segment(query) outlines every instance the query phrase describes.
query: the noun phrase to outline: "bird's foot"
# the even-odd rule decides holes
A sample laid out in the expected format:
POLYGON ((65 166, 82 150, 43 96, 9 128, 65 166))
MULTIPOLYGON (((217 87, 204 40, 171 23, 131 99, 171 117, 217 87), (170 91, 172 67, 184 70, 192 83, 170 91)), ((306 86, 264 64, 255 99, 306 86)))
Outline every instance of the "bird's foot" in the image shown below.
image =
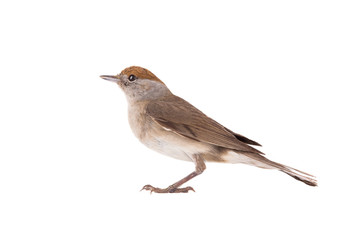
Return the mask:
POLYGON ((151 194, 152 192, 159 193, 188 193, 190 191, 196 191, 191 187, 190 186, 183 188, 179 188, 172 186, 172 185, 164 189, 160 188, 157 188, 150 185, 146 185, 139 191, 145 190, 150 191, 151 194))

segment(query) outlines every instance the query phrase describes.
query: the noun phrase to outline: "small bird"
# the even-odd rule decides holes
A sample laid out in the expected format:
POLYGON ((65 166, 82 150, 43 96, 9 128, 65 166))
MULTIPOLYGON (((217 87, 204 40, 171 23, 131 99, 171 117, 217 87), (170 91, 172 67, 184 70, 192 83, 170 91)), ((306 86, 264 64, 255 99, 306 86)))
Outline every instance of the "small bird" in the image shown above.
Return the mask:
POLYGON ((102 75, 101 78, 117 83, 125 94, 128 102, 128 118, 131 129, 137 138, 147 147, 170 157, 195 163, 195 170, 187 176, 166 188, 160 188, 149 185, 145 185, 141 190, 147 190, 151 192, 162 193, 186 193, 194 190, 191 186, 181 187, 184 183, 201 174, 206 168, 205 161, 211 162, 232 163, 243 163, 266 169, 274 169, 279 170, 304 183, 311 186, 317 186, 317 182, 314 176, 287 166, 271 161, 264 156, 264 154, 250 145, 261 146, 260 144, 230 130, 207 116, 185 100, 173 94, 163 82, 151 72, 144 68, 136 66, 132 66, 124 69, 119 75, 102 75))

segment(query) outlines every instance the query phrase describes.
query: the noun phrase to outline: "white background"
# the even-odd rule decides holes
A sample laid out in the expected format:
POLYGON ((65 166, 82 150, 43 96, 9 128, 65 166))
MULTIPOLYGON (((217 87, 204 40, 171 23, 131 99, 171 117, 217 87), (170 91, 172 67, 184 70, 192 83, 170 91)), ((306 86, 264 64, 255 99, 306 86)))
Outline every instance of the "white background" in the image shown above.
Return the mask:
POLYGON ((182 1, 178 3, 167 1, 58 1, 2 1, 0 5, 1 42, 0 49, 0 239, 300 239, 359 239, 359 122, 360 10, 355 1, 224 1, 218 2, 182 1), (124 95, 116 85, 98 78, 102 74, 116 74, 132 64, 146 67, 163 80, 174 93, 186 99, 208 115, 229 128, 261 143, 261 149, 271 159, 318 176, 319 187, 312 188, 279 172, 260 169, 244 165, 209 164, 204 174, 188 182, 197 193, 158 195, 138 191, 145 183, 164 188, 193 171, 193 164, 171 159, 147 149, 133 136, 127 122, 127 104, 124 95))

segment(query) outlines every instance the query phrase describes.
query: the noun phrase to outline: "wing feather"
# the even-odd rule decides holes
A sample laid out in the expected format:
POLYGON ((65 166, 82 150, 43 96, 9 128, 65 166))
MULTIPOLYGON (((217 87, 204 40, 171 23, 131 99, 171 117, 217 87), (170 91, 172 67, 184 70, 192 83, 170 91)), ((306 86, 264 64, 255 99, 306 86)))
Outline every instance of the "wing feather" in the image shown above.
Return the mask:
POLYGON ((174 95, 163 98, 159 101, 149 103, 146 108, 146 112, 152 119, 165 128, 175 132, 180 135, 199 141, 208 143, 213 145, 236 150, 246 152, 261 154, 264 154, 247 144, 259 145, 259 144, 238 134, 234 133, 207 116, 199 110, 186 101, 179 97, 174 95))

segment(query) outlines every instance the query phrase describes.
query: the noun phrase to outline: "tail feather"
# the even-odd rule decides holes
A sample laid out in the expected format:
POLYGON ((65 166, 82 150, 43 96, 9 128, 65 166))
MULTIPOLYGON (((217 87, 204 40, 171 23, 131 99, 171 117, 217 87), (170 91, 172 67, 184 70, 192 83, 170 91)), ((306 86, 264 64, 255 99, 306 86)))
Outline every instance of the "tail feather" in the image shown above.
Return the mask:
POLYGON ((316 177, 312 175, 306 173, 290 167, 284 166, 284 169, 279 169, 283 172, 296 179, 297 180, 301 181, 310 186, 318 186, 317 183, 316 177))
POLYGON ((274 162, 262 156, 259 158, 258 156, 257 160, 269 165, 287 174, 297 180, 301 181, 310 186, 317 186, 317 182, 316 177, 312 175, 296 169, 279 163, 274 162))
POLYGON ((287 174, 297 180, 301 181, 310 186, 317 186, 317 182, 316 177, 310 174, 304 172, 270 160, 264 156, 257 153, 253 153, 236 151, 228 151, 227 154, 223 155, 223 159, 227 162, 234 163, 243 163, 255 166, 262 168, 272 169, 276 169, 281 171, 287 174))

